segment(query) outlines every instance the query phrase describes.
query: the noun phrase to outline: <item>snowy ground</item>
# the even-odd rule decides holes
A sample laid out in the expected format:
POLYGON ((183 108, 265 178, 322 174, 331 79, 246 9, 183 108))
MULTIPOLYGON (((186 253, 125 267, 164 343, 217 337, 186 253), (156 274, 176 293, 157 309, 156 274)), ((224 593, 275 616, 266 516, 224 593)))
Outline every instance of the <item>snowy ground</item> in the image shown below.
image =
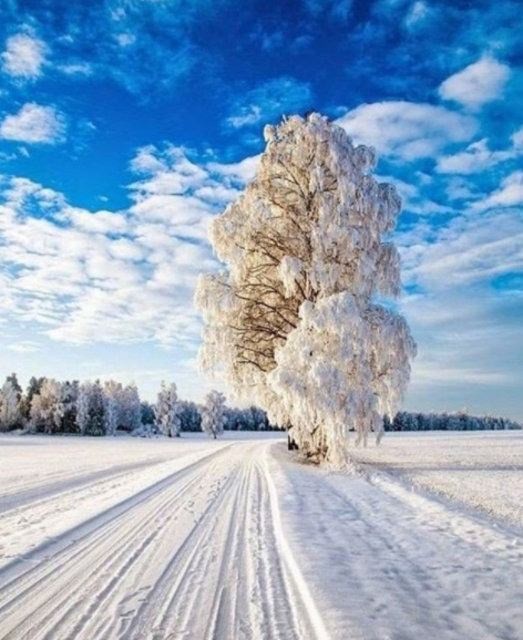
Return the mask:
POLYGON ((216 442, 194 436, 177 440, 101 439, 0 436, 0 637, 15 639, 195 639, 312 639, 418 640, 429 635, 440 640, 519 640, 523 638, 523 544, 520 529, 522 434, 499 434, 395 435, 387 438, 380 449, 357 453, 365 474, 330 473, 289 459, 281 437, 267 434, 225 438, 216 442))
POLYGON ((387 434, 384 446, 356 449, 353 457, 366 469, 379 469, 411 483, 416 487, 427 490, 482 511, 523 528, 523 431, 496 432, 439 432, 387 434))

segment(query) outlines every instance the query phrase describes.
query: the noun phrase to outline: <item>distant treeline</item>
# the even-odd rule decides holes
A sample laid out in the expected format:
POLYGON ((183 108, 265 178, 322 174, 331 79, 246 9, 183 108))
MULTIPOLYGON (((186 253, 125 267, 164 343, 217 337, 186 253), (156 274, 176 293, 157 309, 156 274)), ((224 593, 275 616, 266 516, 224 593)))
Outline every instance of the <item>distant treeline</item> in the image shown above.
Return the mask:
MULTIPOLYGON (((30 433, 60 434, 67 433, 96 436, 113 435, 119 430, 143 436, 159 434, 177 435, 181 432, 202 432, 202 416, 205 410, 205 405, 178 399, 175 385, 171 384, 168 389, 162 386, 156 404, 141 400, 136 384, 124 385, 114 380, 98 381, 60 381, 44 377, 32 377, 25 391, 13 372, 0 387, 0 433, 20 429, 30 433), (166 403, 165 393, 169 396, 166 403)), ((254 406, 243 409, 224 407, 223 428, 227 430, 244 430, 249 431, 274 430, 278 428, 269 423, 266 412, 254 406)))
POLYGON ((506 418, 487 416, 478 417, 469 415, 463 412, 438 414, 434 413, 420 413, 398 412, 392 421, 387 417, 384 418, 384 425, 385 431, 431 431, 435 430, 452 431, 508 430, 521 429, 521 425, 514 421, 506 418))
MULTIPOLYGON (((32 378, 24 391, 19 383, 16 374, 11 374, 0 387, 0 431, 9 431, 19 429, 32 433, 75 433, 83 435, 114 435, 118 430, 145 436, 158 434, 175 435, 185 432, 202 432, 202 416, 205 412, 205 405, 178 399, 174 383, 168 387, 162 386, 156 403, 141 401, 136 385, 124 385, 113 380, 88 382, 68 381, 63 382, 48 378, 32 378)), ((384 419, 385 431, 430 431, 434 430, 463 431, 520 429, 521 425, 509 419, 488 416, 482 417, 471 416, 463 412, 434 414, 399 412, 392 421, 384 419)), ((257 431, 280 430, 270 423, 265 412, 256 406, 241 409, 224 406, 223 415, 223 429, 234 431, 257 431)))

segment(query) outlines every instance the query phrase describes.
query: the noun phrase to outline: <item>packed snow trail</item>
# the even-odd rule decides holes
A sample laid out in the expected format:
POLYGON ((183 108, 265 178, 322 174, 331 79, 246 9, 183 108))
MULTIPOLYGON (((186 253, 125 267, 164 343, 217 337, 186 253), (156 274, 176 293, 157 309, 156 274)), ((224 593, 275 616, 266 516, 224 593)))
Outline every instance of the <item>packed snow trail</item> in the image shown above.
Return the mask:
POLYGON ((304 586, 296 581, 296 573, 287 570, 288 557, 278 552, 280 545, 274 523, 274 509, 262 455, 268 444, 242 442, 220 448, 187 465, 69 531, 40 545, 17 560, 9 562, 0 573, 0 636, 7 639, 116 638, 254 639, 259 638, 306 639, 318 637, 318 619, 310 616, 303 598, 304 586))
POLYGON ((218 442, 197 439, 147 441, 37 438, 1 438, 0 453, 0 545, 0 638, 14 640, 202 640, 416 640, 431 635, 439 640, 523 640, 523 543, 517 532, 492 519, 408 489, 405 484, 380 473, 371 477, 327 472, 292 460, 283 442, 255 435, 237 440, 230 434, 218 442), (30 473, 46 455, 52 458, 57 447, 56 464, 30 473), (8 450, 24 452, 15 464, 8 450))

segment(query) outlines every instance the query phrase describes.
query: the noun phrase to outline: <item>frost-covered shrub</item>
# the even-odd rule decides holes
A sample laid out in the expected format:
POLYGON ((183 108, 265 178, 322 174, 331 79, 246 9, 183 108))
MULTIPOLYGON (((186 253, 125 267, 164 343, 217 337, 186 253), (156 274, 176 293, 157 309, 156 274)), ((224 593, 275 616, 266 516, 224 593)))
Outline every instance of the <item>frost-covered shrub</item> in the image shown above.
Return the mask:
POLYGON ((292 428, 292 437, 307 455, 340 463, 347 456, 349 431, 357 431, 359 440, 365 441, 370 430, 381 431, 383 413, 394 416, 410 375, 409 359, 415 354, 415 346, 405 322, 396 312, 375 302, 375 296, 396 296, 400 289, 398 252, 385 238, 394 227, 400 208, 400 200, 393 185, 378 183, 370 174, 376 162, 374 151, 366 146, 354 147, 344 130, 315 113, 306 118, 290 117, 277 127, 266 127, 267 146, 257 174, 242 196, 213 221, 211 232, 212 245, 227 268, 222 272, 201 277, 195 297, 205 319, 202 365, 224 371, 240 400, 252 401, 268 412, 271 422, 292 428))

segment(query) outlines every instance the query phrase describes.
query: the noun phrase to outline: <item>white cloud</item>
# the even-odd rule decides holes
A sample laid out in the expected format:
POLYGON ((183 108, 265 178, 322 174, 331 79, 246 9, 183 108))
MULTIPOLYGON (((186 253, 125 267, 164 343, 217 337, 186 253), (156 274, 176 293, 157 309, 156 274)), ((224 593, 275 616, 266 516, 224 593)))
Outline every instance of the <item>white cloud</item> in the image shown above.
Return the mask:
POLYGON ((512 143, 515 150, 518 151, 522 151, 523 149, 523 127, 520 127, 511 137, 512 143))
POLYGON ((472 109, 477 109, 489 102, 501 97, 506 83, 510 75, 510 67, 490 57, 486 56, 446 79, 439 87, 439 95, 446 100, 452 100, 472 109))
POLYGON ((380 153, 409 160, 427 157, 436 157, 449 143, 466 142, 472 138, 479 126, 473 117, 457 113, 440 106, 402 101, 390 101, 362 105, 348 112, 337 121, 356 142, 374 146, 380 153))
POLYGON ((168 145, 162 149, 147 147, 138 151, 132 165, 142 178, 129 187, 133 203, 127 210, 115 212, 103 210, 93 212, 70 206, 62 195, 24 178, 5 179, 0 187, 0 241, 0 312, 3 316, 43 326, 47 335, 56 340, 78 344, 95 342, 126 343, 150 340, 165 344, 194 344, 199 337, 200 320, 192 304, 194 285, 200 272, 212 270, 218 266, 207 241, 207 226, 212 217, 237 195, 248 163, 231 165, 213 163, 212 168, 189 159, 185 150, 168 145))
POLYGON ((254 178, 260 161, 261 156, 259 153, 258 155, 247 157, 237 163, 227 164, 211 162, 206 165, 208 169, 222 177, 229 177, 242 183, 245 184, 254 178))
POLYGON ((94 72, 93 66, 88 63, 84 62, 70 62, 65 64, 59 65, 56 68, 61 72, 69 76, 73 76, 84 77, 92 75, 94 72))
MULTIPOLYGON (((403 277, 407 283, 419 284, 432 290, 447 290, 457 286, 486 282, 493 278, 515 271, 523 271, 523 220, 519 212, 507 211, 494 211, 489 214, 478 215, 473 206, 465 213, 452 219, 447 225, 437 228, 419 226, 410 231, 396 234, 400 244, 403 262, 403 277)), ((454 313, 453 309, 449 308, 449 312, 454 313)))
POLYGON ((309 84, 298 81, 291 77, 283 76, 268 81, 249 91, 236 101, 231 114, 226 120, 226 125, 235 129, 252 126, 279 118, 282 114, 296 112, 310 105, 312 98, 312 92, 309 84))
POLYGON ((462 152, 452 155, 439 158, 437 164, 436 168, 439 173, 467 175, 477 173, 508 159, 514 157, 514 150, 496 151, 489 150, 487 139, 483 139, 470 145, 462 152))
POLYGON ((492 192, 488 197, 477 202, 472 207, 477 210, 484 210, 496 207, 513 207, 523 204, 523 171, 515 171, 504 178, 499 188, 492 192))
POLYGON ((411 31, 415 29, 426 21, 430 13, 429 7, 427 5, 423 0, 416 0, 411 6, 405 18, 404 23, 406 28, 411 31))
POLYGON ((27 103, 15 114, 6 116, 0 123, 0 138, 16 141, 30 143, 43 143, 54 144, 63 140, 65 133, 66 126, 64 116, 53 107, 39 105, 35 103, 27 103))
POLYGON ((26 79, 34 79, 41 75, 42 70, 45 60, 47 48, 44 42, 37 38, 26 33, 19 33, 8 38, 6 42, 6 50, 1 54, 2 63, 2 67, 5 73, 14 77, 26 79))
POLYGON ((29 340, 24 340, 20 341, 11 343, 6 346, 7 349, 16 353, 35 353, 40 350, 41 346, 37 343, 29 340))

